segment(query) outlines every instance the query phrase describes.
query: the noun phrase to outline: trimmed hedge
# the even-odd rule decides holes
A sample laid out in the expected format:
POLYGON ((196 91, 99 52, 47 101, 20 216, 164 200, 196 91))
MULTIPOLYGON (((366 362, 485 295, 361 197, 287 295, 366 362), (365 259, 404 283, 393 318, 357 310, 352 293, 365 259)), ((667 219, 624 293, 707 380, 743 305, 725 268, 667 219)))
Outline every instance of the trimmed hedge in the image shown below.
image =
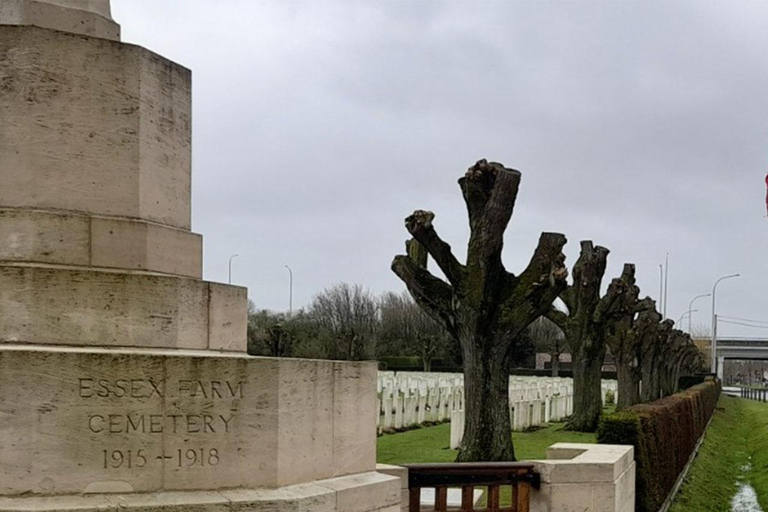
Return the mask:
POLYGON ((633 445, 635 449, 636 473, 636 512, 656 512, 663 504, 686 465, 715 410, 721 390, 720 382, 712 379, 678 393, 650 403, 637 405, 603 418, 598 429, 598 442, 604 444, 616 444, 633 445))

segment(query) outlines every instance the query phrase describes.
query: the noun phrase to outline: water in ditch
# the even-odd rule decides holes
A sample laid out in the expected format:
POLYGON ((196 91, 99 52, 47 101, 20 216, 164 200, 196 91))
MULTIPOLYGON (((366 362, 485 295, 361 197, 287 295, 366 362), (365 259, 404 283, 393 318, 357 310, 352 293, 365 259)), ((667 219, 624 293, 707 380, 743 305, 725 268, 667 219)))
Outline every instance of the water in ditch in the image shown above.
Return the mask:
POLYGON ((756 493, 753 487, 748 484, 739 484, 739 489, 734 497, 733 497, 731 505, 731 512, 763 512, 758 502, 756 493))
MULTIPOLYGON (((763 512, 763 509, 759 505, 755 489, 748 483, 741 481, 738 484, 738 491, 734 496, 731 503, 731 512, 763 512)), ((744 480, 744 475, 748 474, 751 469, 751 464, 746 464, 741 468, 742 474, 740 480, 744 480)))

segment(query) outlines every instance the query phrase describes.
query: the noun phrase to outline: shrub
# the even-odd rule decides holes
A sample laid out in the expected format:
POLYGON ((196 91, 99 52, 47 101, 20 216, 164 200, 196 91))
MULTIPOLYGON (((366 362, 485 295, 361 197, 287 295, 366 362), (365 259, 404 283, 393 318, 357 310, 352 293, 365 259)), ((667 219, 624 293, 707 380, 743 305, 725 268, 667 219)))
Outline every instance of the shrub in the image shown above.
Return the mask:
POLYGON ((611 406, 615 405, 615 393, 611 390, 607 390, 605 396, 605 406, 611 406))
POLYGON ((667 498, 687 463, 714 412, 720 393, 720 383, 712 379, 681 392, 650 403, 637 405, 603 418, 598 429, 598 443, 634 445, 637 477, 636 496, 636 512, 656 512, 667 498))
POLYGON ((678 389, 684 390, 704 382, 707 376, 706 374, 698 374, 691 376, 680 376, 678 383, 678 389))

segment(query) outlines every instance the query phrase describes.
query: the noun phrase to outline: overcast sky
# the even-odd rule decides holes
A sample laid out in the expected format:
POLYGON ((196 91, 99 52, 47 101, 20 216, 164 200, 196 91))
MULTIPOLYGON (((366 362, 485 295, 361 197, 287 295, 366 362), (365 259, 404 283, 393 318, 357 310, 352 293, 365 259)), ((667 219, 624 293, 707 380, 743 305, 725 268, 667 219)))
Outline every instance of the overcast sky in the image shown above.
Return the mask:
MULTIPOLYGON (((524 173, 519 198, 505 240, 504 266, 517 274, 527 265, 541 231, 564 232, 569 269, 578 256, 580 239, 589 239, 612 250, 605 282, 620 273, 624 262, 636 262, 642 295, 659 296, 659 265, 669 252, 668 317, 677 320, 695 295, 710 292, 717 277, 737 272, 743 276, 718 285, 718 314, 768 322, 768 231, 764 180, 768 164, 768 4, 725 2, 614 2, 412 1, 112 0, 114 18, 123 26, 123 41, 140 44, 194 70, 193 230, 204 235, 205 279, 226 282, 228 257, 235 252, 234 282, 248 287, 250 297, 260 309, 288 310, 288 264, 294 271, 294 310, 307 304, 315 293, 338 282, 361 283, 375 293, 405 289, 388 267, 408 236, 402 220, 416 208, 435 211, 437 229, 463 259, 468 232, 467 219, 457 180, 478 158, 499 161, 524 173)), ((768 336, 768 330, 720 324, 719 335, 768 336)), ((694 324, 709 324, 711 304, 707 298, 695 302, 694 324)))

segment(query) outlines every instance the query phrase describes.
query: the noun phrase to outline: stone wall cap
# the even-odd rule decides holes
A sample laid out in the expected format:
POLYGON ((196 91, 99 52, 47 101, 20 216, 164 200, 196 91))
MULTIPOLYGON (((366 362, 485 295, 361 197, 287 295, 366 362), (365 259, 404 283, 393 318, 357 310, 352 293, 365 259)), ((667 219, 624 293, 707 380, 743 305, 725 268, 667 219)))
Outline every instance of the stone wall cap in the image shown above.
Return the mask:
POLYGON ((542 481, 546 483, 575 483, 614 482, 630 468, 634 462, 634 447, 629 445, 615 445, 568 443, 556 443, 547 449, 547 460, 533 460, 537 471, 541 474, 542 481))

